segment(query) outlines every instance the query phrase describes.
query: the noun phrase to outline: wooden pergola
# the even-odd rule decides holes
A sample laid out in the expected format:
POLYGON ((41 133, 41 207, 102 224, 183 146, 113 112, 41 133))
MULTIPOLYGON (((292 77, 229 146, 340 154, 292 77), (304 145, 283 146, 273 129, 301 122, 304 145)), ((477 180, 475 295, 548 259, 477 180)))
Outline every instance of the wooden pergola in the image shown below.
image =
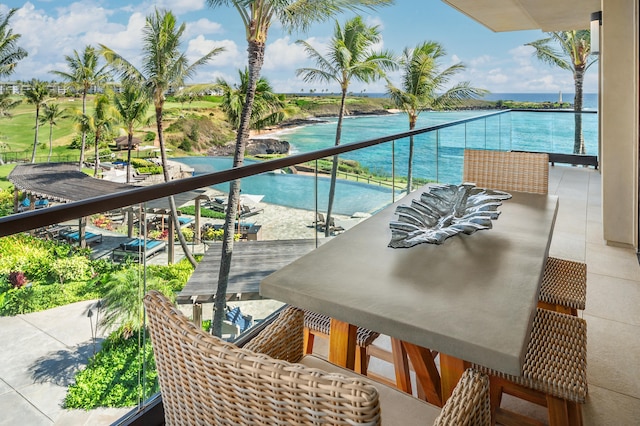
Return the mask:
MULTIPOLYGON (((93 178, 80 171, 77 163, 39 163, 37 164, 23 164, 16 166, 8 176, 9 181, 14 184, 14 211, 19 212, 19 191, 26 193, 30 200, 29 209, 35 209, 35 199, 40 198, 54 202, 65 203, 75 202, 108 194, 131 190, 138 186, 93 178)), ((145 214, 170 215, 169 201, 168 197, 146 202, 142 208, 135 208, 131 206, 122 210, 129 213, 128 228, 128 234, 132 237, 133 229, 133 214, 135 210, 140 210, 145 214)), ((195 200, 196 209, 195 222, 195 238, 200 239, 200 201, 208 198, 204 190, 195 190, 179 194, 174 196, 175 202, 179 206, 195 200)), ((173 261, 174 254, 173 227, 173 221, 167 221, 169 230, 169 262, 173 261)), ((79 241, 82 248, 86 246, 85 234, 86 218, 79 218, 79 241)))

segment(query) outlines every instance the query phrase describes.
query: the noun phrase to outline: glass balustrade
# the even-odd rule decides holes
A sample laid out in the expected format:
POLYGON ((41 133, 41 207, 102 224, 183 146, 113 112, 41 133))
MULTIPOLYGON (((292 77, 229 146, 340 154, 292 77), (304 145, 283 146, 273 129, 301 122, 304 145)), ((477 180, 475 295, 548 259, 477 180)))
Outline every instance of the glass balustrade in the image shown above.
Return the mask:
MULTIPOLYGON (((249 332, 282 305, 278 302, 259 299, 259 279, 348 230, 406 194, 410 169, 413 190, 429 182, 461 183, 464 148, 574 153, 575 114, 569 113, 509 111, 493 113, 369 141, 362 141, 267 161, 247 160, 244 167, 232 170, 229 158, 193 157, 170 159, 192 176, 130 190, 67 203, 58 191, 66 185, 61 180, 22 193, 28 176, 17 182, 19 192, 3 191, 3 210, 19 210, 0 219, 0 321, 5 337, 5 359, 15 359, 0 370, 0 378, 14 389, 28 388, 35 396, 30 403, 43 405, 44 415, 54 420, 70 416, 71 409, 109 407, 113 420, 146 401, 159 390, 149 340, 145 333, 141 298, 148 289, 159 289, 177 300, 177 307, 200 326, 210 331, 223 242, 225 216, 230 210, 233 217, 234 241, 222 337, 233 340, 249 332), (186 242, 183 249, 170 215, 169 196, 173 196, 179 212, 178 225, 186 242), (242 179, 239 201, 229 206, 229 180, 242 179), (196 273, 184 254, 185 247, 199 262, 196 273), (333 187, 331 173, 333 156, 338 154, 338 167, 333 187), (50 404, 36 396, 46 394, 50 404)), ((597 114, 582 114, 585 154, 597 154, 597 114)), ((93 178, 85 177, 89 187, 93 178)))

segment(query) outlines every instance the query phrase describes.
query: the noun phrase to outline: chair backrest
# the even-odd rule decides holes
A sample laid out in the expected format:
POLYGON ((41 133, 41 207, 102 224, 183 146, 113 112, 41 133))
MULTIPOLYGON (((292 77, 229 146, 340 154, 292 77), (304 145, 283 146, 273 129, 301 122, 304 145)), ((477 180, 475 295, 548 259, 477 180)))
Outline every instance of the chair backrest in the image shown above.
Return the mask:
POLYGON ((511 191, 548 194, 549 156, 545 153, 511 152, 499 151, 464 149, 464 164, 463 181, 474 183, 477 187, 507 191, 511 191))
POLYGON ((434 422, 433 426, 447 426, 451 425, 462 426, 491 426, 490 394, 490 388, 488 376, 476 370, 471 369, 467 369, 454 389, 452 394, 443 407, 440 415, 434 422))
POLYGON ((244 425, 267 424, 319 424, 350 425, 355 423, 380 424, 380 413, 378 393, 375 387, 360 380, 318 370, 272 358, 268 355, 271 343, 283 346, 282 339, 274 336, 275 332, 287 328, 294 329, 299 337, 293 350, 289 347, 284 351, 302 353, 302 337, 303 311, 290 307, 286 308, 278 319, 251 341, 252 347, 241 348, 210 335, 194 325, 160 293, 151 290, 144 298, 149 330, 152 340, 167 424, 207 424, 244 425), (279 322, 280 318, 286 319, 289 323, 279 322))

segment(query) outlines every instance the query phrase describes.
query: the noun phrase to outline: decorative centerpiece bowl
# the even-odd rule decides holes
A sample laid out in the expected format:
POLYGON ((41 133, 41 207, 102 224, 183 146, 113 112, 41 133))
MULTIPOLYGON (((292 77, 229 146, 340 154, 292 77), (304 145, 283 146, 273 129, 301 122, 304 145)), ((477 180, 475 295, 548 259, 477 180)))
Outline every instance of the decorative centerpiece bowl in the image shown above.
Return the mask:
POLYGON ((478 230, 488 229, 492 228, 492 220, 497 220, 500 213, 497 209, 503 201, 511 198, 511 194, 501 191, 478 188, 472 183, 464 183, 460 185, 433 185, 417 199, 412 200, 411 206, 399 205, 395 212, 398 216, 398 220, 390 223, 392 237, 388 247, 397 248, 406 248, 423 243, 442 244, 447 238, 461 233, 470 235, 478 230))

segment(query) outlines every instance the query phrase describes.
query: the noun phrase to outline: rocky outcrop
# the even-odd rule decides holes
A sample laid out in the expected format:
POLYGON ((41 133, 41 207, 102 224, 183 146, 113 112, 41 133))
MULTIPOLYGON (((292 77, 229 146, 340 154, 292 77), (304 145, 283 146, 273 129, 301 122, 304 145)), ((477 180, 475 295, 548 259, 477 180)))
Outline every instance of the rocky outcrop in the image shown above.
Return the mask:
MULTIPOLYGON (((245 154, 248 155, 275 154, 283 154, 288 155, 290 152, 290 144, 286 141, 274 138, 259 138, 255 139, 250 139, 248 142, 245 154)), ((214 147, 208 150, 208 155, 213 156, 233 156, 235 151, 235 142, 231 142, 221 146, 214 147)))

